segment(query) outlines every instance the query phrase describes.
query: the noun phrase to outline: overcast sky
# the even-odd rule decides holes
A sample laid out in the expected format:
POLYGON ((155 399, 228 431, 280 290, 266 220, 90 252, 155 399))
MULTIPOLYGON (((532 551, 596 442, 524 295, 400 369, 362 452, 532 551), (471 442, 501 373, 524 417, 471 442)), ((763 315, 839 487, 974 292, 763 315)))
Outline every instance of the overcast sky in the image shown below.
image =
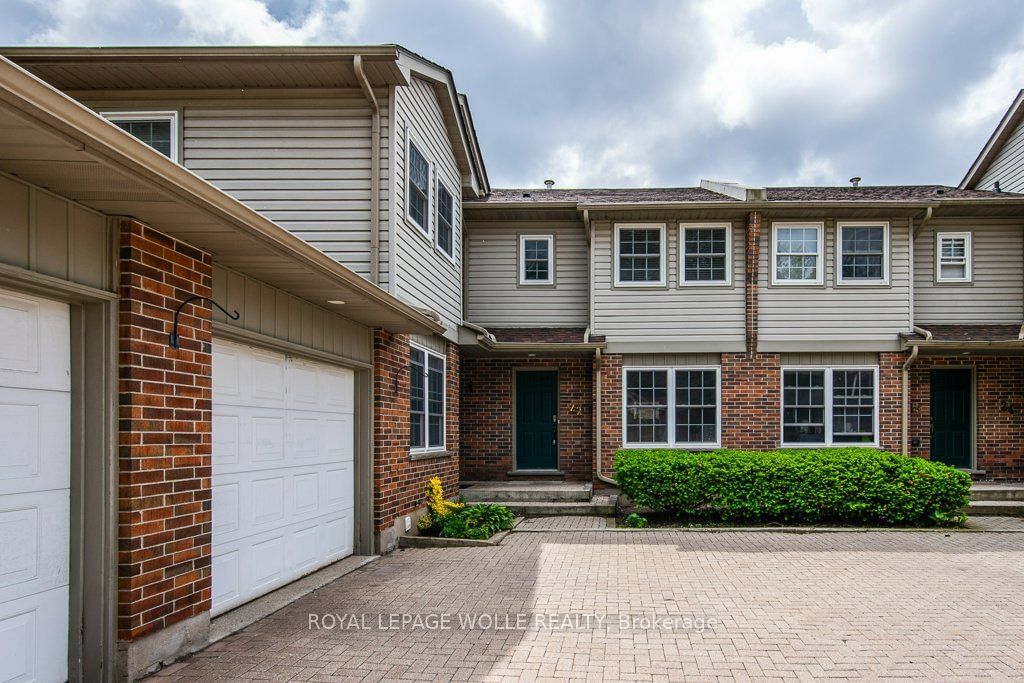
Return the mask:
POLYGON ((1001 0, 883 0, 856 2, 821 0, 707 0, 690 2, 557 0, 1 0, 0 44, 17 45, 333 44, 398 43, 452 69, 459 89, 468 94, 493 186, 535 186, 549 176, 561 187, 694 185, 702 178, 729 179, 756 185, 842 184, 857 174, 868 184, 957 183, 1024 81, 1024 3, 1001 0))

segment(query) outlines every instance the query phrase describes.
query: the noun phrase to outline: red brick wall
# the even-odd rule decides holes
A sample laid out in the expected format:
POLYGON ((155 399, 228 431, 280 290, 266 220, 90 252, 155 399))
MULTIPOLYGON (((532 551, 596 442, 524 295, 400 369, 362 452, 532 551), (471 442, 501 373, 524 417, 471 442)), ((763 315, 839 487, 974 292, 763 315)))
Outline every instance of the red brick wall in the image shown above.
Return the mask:
POLYGON ((211 342, 210 307, 203 301, 187 307, 180 318, 181 349, 172 349, 167 345, 173 313, 179 302, 191 296, 211 296, 212 262, 210 255, 133 221, 124 221, 120 226, 119 343, 119 456, 118 638, 129 641, 209 610, 211 586, 211 342))
POLYGON ((391 334, 378 328, 374 333, 374 526, 378 532, 391 527, 395 519, 423 507, 426 483, 432 476, 440 476, 447 496, 452 497, 458 494, 460 401, 460 356, 458 346, 448 343, 447 348, 447 404, 446 435, 447 455, 414 460, 410 455, 409 440, 409 335, 391 334))
POLYGON ((622 384, 622 356, 617 354, 602 355, 601 364, 601 394, 600 398, 601 426, 602 473, 608 476, 614 477, 614 452, 621 448, 623 443, 622 424, 623 389, 622 384))
POLYGON ((1024 479, 1024 357, 981 357, 969 358, 949 356, 945 357, 920 357, 911 368, 910 454, 926 458, 930 457, 930 369, 942 367, 973 367, 975 371, 976 429, 977 467, 985 471, 988 478, 1024 479))
POLYGON ((897 453, 902 453, 902 367, 909 354, 905 352, 881 352, 879 356, 879 444, 881 448, 897 453))
POLYGON ((591 356, 559 358, 508 358, 484 357, 466 358, 463 363, 462 392, 462 437, 460 453, 461 468, 460 475, 463 480, 504 480, 513 468, 513 402, 516 368, 557 369, 559 381, 558 414, 558 466, 569 480, 591 481, 593 469, 593 381, 591 356))
POLYGON ((749 449, 770 449, 779 447, 780 437, 781 367, 779 354, 766 353, 722 353, 721 358, 722 444, 724 448, 749 449))

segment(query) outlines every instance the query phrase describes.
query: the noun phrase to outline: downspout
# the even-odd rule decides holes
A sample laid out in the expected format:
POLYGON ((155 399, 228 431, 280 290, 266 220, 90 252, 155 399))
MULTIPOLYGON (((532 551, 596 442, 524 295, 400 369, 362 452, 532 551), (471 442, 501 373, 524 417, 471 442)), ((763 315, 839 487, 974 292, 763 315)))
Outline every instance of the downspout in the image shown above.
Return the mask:
MULTIPOLYGON (((911 365, 916 361, 919 353, 919 348, 916 344, 912 349, 911 354, 902 366, 902 431, 901 435, 902 453, 905 457, 909 455, 909 375, 911 365)), ((932 335, 929 331, 915 325, 913 328, 914 332, 923 335, 927 341, 932 339, 932 335)))
POLYGON ((493 342, 497 339, 488 330, 482 326, 463 320, 461 325, 475 332, 493 342))
POLYGON ((375 95, 363 68, 362 56, 357 54, 353 58, 353 67, 363 93, 371 107, 371 132, 370 151, 371 161, 370 194, 371 198, 370 213, 370 281, 377 286, 380 282, 379 263, 380 239, 380 109, 375 95))
POLYGON ((595 468, 594 475, 598 480, 613 486, 619 486, 615 479, 605 476, 602 471, 602 440, 601 433, 602 421, 601 417, 602 413, 602 384, 601 379, 602 353, 600 348, 596 348, 595 353, 594 381, 596 396, 595 417, 594 421, 595 427, 595 454, 594 458, 595 468))

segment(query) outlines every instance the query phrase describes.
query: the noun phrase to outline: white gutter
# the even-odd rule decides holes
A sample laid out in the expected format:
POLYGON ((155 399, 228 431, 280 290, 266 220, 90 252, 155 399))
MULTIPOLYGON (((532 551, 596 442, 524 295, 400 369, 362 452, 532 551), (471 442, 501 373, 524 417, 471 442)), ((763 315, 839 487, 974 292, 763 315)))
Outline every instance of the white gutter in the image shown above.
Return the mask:
POLYGON ((356 53, 353 57, 353 67, 363 93, 371 107, 371 129, 370 154, 371 158, 370 197, 370 281, 377 286, 380 282, 379 263, 380 239, 380 109, 375 95, 363 68, 362 55, 356 53))
POLYGON ((492 342, 496 342, 496 339, 492 333, 482 326, 463 320, 461 325, 476 332, 480 335, 492 342))

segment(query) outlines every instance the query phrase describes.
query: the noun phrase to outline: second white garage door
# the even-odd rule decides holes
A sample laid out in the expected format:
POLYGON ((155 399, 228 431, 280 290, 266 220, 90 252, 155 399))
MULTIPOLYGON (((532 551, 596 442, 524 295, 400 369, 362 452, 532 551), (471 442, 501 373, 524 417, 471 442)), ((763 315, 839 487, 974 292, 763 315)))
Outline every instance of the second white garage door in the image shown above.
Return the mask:
POLYGON ((295 358, 273 351, 233 343, 215 342, 213 350, 213 378, 212 611, 215 615, 249 601, 353 552, 354 532, 354 375, 349 369, 295 358))

